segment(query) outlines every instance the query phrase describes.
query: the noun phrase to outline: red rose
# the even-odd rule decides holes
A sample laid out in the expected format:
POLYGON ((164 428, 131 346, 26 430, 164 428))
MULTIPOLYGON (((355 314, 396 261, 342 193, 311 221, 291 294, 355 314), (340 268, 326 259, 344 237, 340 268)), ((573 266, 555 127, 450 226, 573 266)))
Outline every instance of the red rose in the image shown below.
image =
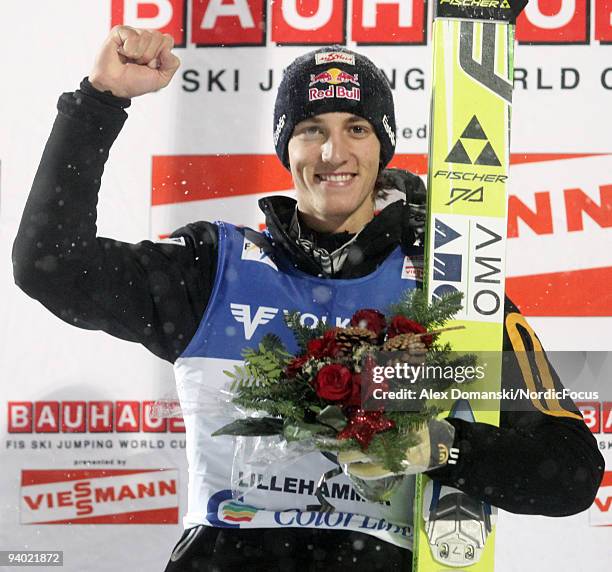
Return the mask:
POLYGON ((294 377, 300 373, 302 366, 309 360, 308 356, 298 356, 293 358, 285 368, 285 375, 290 378, 294 377))
POLYGON ((308 356, 317 359, 328 357, 335 357, 338 352, 338 347, 335 338, 336 333, 335 330, 327 330, 323 336, 309 341, 307 345, 307 352, 308 356))
MULTIPOLYGON (((426 328, 420 324, 403 316, 394 316, 388 329, 388 337, 391 338, 401 334, 412 333, 418 334, 427 332, 426 328)), ((433 340, 432 336, 424 336, 420 339, 425 345, 429 347, 433 340)))
POLYGON ((378 336, 379 336, 386 326, 385 316, 379 311, 372 309, 363 309, 356 312, 352 317, 350 321, 350 326, 368 329, 378 336))
POLYGON ((339 364, 329 364, 321 368, 317 374, 314 383, 315 392, 322 399, 335 402, 341 401, 351 395, 352 389, 352 372, 346 367, 339 364))

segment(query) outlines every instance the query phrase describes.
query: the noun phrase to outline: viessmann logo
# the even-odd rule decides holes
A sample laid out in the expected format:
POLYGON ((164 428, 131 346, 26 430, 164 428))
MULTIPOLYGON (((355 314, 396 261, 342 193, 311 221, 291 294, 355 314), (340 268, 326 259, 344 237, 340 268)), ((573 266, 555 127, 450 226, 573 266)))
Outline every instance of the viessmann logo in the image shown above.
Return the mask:
POLYGON ((21 524, 178 524, 178 471, 173 469, 106 470, 22 470, 20 501, 21 524))

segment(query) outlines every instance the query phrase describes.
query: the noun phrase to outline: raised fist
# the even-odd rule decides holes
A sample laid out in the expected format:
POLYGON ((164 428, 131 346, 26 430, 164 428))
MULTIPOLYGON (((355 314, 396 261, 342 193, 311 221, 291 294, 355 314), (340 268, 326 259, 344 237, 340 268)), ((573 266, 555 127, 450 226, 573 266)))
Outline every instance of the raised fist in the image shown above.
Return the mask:
POLYGON ((159 90, 168 85, 180 64, 180 60, 171 51, 174 45, 173 38, 168 34, 162 34, 157 31, 138 29, 127 26, 117 26, 112 29, 96 59, 93 69, 89 76, 90 83, 100 91, 110 90, 114 96, 130 98, 159 90))

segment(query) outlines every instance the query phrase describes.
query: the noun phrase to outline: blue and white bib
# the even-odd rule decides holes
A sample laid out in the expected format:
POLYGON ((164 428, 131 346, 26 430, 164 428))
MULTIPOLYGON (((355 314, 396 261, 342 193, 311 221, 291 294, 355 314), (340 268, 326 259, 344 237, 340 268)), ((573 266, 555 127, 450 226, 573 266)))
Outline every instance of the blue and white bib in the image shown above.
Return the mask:
POLYGON ((374 308, 385 311, 389 304, 398 301, 404 290, 417 288, 422 272, 422 251, 416 248, 405 253, 398 247, 375 272, 363 277, 349 280, 320 278, 301 272, 275 250, 269 238, 250 229, 238 228, 226 223, 218 223, 219 237, 217 273, 211 297, 196 334, 175 364, 177 387, 185 421, 189 472, 188 511, 184 519, 185 528, 203 524, 216 527, 244 528, 305 527, 352 530, 367 533, 406 548, 412 547, 412 500, 414 480, 407 477, 388 503, 375 503, 363 500, 353 488, 349 479, 343 474, 332 477, 322 487, 323 496, 337 509, 329 514, 315 509, 320 503, 315 494, 321 476, 337 466, 318 451, 303 455, 288 463, 279 462, 275 469, 248 476, 243 496, 233 499, 231 482, 240 482, 242 475, 233 474, 236 439, 228 436, 212 437, 213 432, 236 418, 229 406, 231 379, 224 373, 242 362, 241 351, 246 347, 256 347, 265 334, 273 333, 281 338, 291 353, 295 353, 297 349, 292 333, 282 320, 285 312, 300 311, 304 325, 315 325, 321 320, 333 326, 346 326, 355 311, 362 308, 374 308))

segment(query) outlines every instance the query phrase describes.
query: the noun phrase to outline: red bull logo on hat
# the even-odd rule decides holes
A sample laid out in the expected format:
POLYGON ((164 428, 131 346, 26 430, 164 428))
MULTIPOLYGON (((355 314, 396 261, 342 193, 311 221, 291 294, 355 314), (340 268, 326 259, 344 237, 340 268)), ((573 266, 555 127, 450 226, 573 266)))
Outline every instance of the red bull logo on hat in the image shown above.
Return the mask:
POLYGON ((309 85, 309 101, 313 101, 335 97, 355 100, 360 101, 360 86, 358 74, 352 74, 337 68, 331 68, 318 74, 311 74, 309 85), (328 84, 329 87, 322 89, 318 87, 312 87, 318 84, 328 84), (342 84, 347 84, 351 87, 346 87, 342 84))
POLYGON ((346 83, 352 84, 359 87, 358 74, 351 74, 338 68, 329 68, 329 69, 318 74, 310 74, 309 88, 318 83, 326 83, 336 85, 346 83))

